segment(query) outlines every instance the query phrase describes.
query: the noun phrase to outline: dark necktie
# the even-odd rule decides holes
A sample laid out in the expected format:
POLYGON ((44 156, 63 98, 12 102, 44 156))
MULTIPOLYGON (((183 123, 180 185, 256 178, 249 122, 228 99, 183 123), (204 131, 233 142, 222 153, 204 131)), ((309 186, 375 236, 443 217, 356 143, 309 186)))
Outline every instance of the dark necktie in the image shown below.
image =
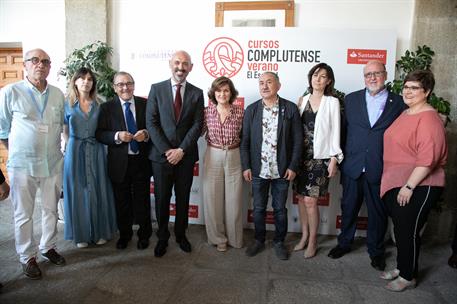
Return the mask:
POLYGON ((177 122, 179 119, 182 107, 182 99, 180 90, 182 85, 181 84, 177 84, 176 87, 176 92, 174 104, 174 108, 175 118, 177 122))
MULTIPOLYGON (((130 102, 126 102, 124 103, 125 109, 125 114, 127 125, 128 132, 132 134, 132 135, 136 135, 137 129, 135 121, 133 114, 130 109, 130 102)), ((132 152, 137 153, 139 149, 138 142, 132 139, 130 143, 130 148, 132 152)))

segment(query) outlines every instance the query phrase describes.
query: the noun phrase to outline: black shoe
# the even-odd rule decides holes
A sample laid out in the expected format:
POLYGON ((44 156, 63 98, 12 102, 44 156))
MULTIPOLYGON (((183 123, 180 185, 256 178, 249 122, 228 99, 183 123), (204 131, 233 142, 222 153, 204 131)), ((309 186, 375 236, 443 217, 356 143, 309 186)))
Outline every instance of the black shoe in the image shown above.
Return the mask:
POLYGON ((42 256, 47 259, 52 263, 56 265, 57 266, 64 266, 66 263, 65 259, 53 249, 51 249, 46 252, 47 253, 42 253, 42 256))
POLYGON ((384 271, 386 266, 385 258, 384 255, 381 255, 377 256, 371 257, 371 266, 377 270, 382 271, 384 271))
POLYGON ((117 241, 116 246, 116 248, 119 249, 126 249, 130 240, 130 239, 121 238, 117 241))
POLYGON ((140 240, 139 239, 137 243, 137 247, 139 250, 143 250, 147 248, 148 248, 149 244, 149 240, 147 239, 141 239, 140 240))
POLYGON ((256 241, 252 244, 246 249, 245 254, 250 257, 252 257, 256 255, 260 252, 264 250, 265 248, 265 244, 260 242, 256 240, 256 241))
POLYGON ((37 263, 35 258, 32 258, 28 260, 26 264, 22 264, 23 273, 29 278, 35 280, 40 279, 42 278, 42 274, 40 269, 37 263))
POLYGON ((167 246, 168 246, 168 241, 161 240, 160 239, 155 247, 154 252, 155 257, 163 257, 161 256, 165 255, 167 246))
POLYGON ((283 242, 278 242, 274 244, 274 248, 276 256, 281 260, 287 260, 289 259, 289 255, 287 250, 283 242))
POLYGON ((333 259, 338 259, 345 255, 345 254, 350 252, 350 248, 343 248, 338 245, 337 246, 330 250, 329 254, 328 252, 328 257, 332 258, 333 259))
POLYGON ((454 253, 449 257, 448 261, 448 265, 453 268, 457 268, 457 254, 455 253, 454 253))
POLYGON ((184 235, 184 237, 178 240, 178 238, 176 241, 183 252, 190 253, 191 251, 191 245, 187 238, 184 235))

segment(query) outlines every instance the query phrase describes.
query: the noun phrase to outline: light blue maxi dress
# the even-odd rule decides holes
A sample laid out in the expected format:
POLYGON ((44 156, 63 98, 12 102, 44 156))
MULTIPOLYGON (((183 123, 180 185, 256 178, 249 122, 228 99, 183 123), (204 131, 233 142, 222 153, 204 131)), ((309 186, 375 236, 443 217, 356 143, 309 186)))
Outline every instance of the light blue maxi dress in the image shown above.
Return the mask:
POLYGON ((76 243, 87 242, 96 242, 100 239, 111 240, 117 229, 113 191, 107 172, 105 150, 104 145, 96 141, 95 136, 98 121, 99 109, 98 105, 95 101, 87 115, 80 108, 78 102, 72 107, 65 101, 65 116, 64 120, 69 129, 69 137, 64 160, 64 214, 65 218, 64 231, 64 239, 72 240, 76 243))

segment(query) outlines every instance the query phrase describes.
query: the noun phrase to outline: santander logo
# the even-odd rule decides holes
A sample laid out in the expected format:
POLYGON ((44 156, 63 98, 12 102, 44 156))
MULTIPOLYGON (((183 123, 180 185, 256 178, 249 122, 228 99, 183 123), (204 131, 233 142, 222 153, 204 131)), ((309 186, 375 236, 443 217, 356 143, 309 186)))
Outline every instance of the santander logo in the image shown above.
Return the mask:
POLYGON ((222 76, 230 78, 236 75, 242 68, 244 61, 244 55, 243 50, 238 42, 231 38, 227 37, 220 37, 211 41, 206 47, 203 52, 202 61, 206 71, 215 78, 222 76))
POLYGON ((381 50, 361 49, 348 49, 347 52, 347 63, 350 64, 366 64, 368 61, 372 60, 376 60, 380 61, 385 64, 386 64, 387 56, 387 50, 381 50))

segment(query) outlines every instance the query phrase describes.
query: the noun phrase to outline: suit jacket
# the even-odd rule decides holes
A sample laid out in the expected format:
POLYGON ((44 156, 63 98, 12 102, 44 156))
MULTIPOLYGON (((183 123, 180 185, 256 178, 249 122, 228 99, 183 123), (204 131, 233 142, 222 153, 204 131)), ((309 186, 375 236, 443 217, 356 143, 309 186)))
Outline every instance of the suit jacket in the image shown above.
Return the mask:
MULTIPOLYGON (((124 142, 120 144, 115 144, 115 133, 119 131, 127 131, 124 115, 124 110, 118 95, 112 100, 101 104, 98 125, 95 135, 98 141, 108 146, 108 175, 113 182, 119 183, 123 181, 127 170, 128 160, 128 143, 124 142)), ((145 120, 146 104, 146 99, 140 97, 134 96, 135 108, 135 118, 138 131, 146 128, 145 120)), ((152 176, 151 168, 148 157, 151 139, 147 142, 139 142, 139 155, 144 163, 144 170, 145 178, 152 176)))
POLYGON ((383 112, 375 124, 371 127, 368 115, 365 96, 366 88, 346 95, 345 100, 345 117, 343 121, 343 127, 345 128, 346 140, 344 147, 344 159, 342 163, 342 172, 353 179, 359 178, 362 173, 363 168, 365 168, 366 176, 369 182, 373 183, 380 184, 383 167, 383 136, 385 131, 392 123, 407 107, 404 103, 402 97, 396 94, 389 92, 385 107, 383 112))
POLYGON ((146 126, 152 141, 152 147, 149 154, 149 159, 154 162, 167 163, 165 152, 170 149, 181 148, 185 151, 183 161, 189 161, 193 163, 198 160, 198 150, 197 141, 201 133, 204 104, 203 91, 186 81, 186 83, 181 112, 178 122, 175 118, 173 103, 174 104, 171 80, 169 79, 162 82, 154 84, 151 87, 147 102, 146 117, 146 126))
MULTIPOLYGON (((278 146, 277 157, 279 174, 282 178, 288 168, 297 173, 302 156, 303 132, 300 116, 297 106, 293 103, 280 97, 279 100, 279 108, 278 129, 277 133, 278 139, 278 146)), ((240 148, 240 152, 242 167, 243 171, 250 169, 253 176, 258 177, 260 173, 261 165, 261 153, 263 133, 262 123, 263 107, 262 98, 247 107, 244 115, 243 122, 242 136, 240 148)))

